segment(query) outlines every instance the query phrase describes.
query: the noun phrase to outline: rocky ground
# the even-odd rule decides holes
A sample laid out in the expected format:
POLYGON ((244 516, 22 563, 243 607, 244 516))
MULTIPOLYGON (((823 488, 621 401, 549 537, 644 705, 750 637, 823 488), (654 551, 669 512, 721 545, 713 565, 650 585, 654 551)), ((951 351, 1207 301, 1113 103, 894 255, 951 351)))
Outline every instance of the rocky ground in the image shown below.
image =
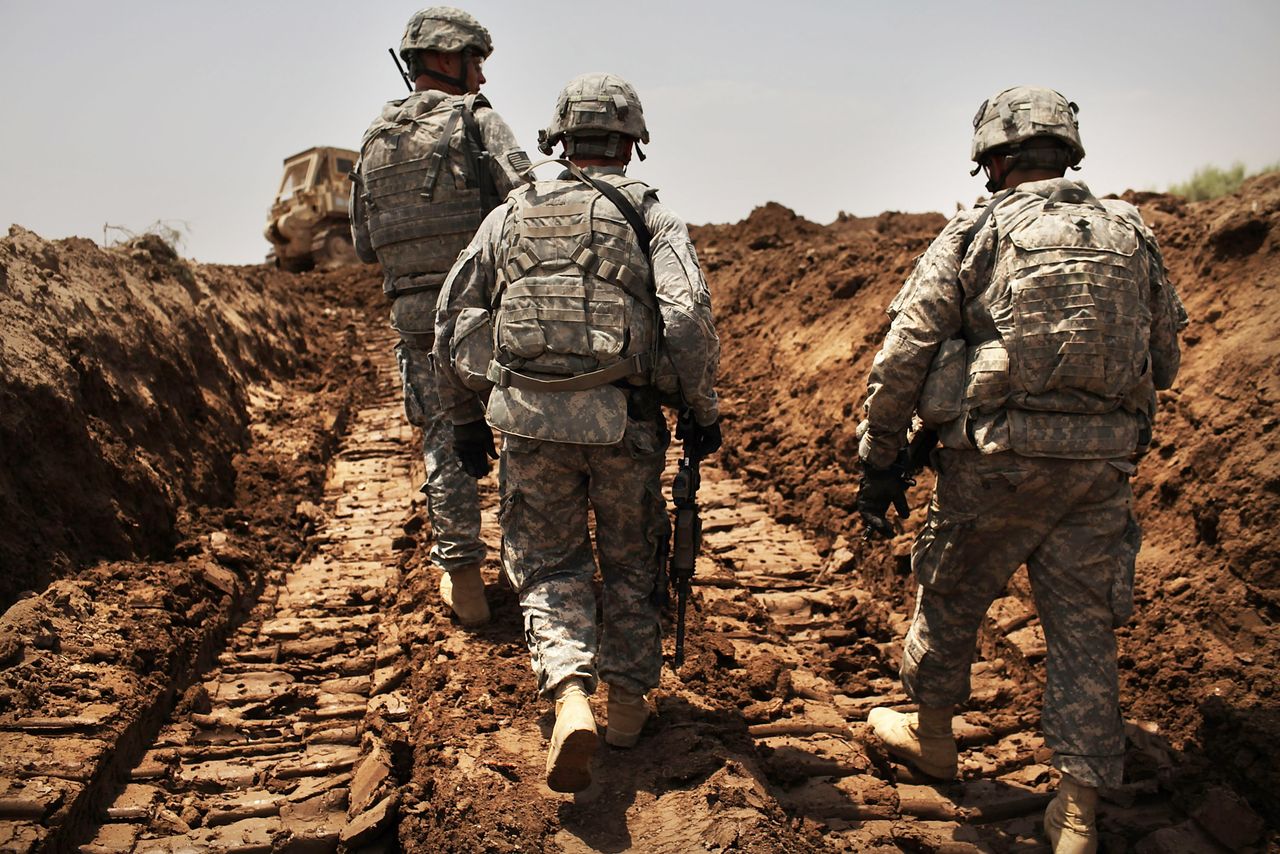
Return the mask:
MULTIPOLYGON (((693 231, 711 282, 724 346, 727 445, 704 482, 706 542, 690 617, 689 660, 678 674, 666 669, 642 746, 630 752, 601 747, 594 788, 575 797, 552 794, 541 781, 549 710, 534 694, 515 598, 488 566, 494 622, 466 633, 437 606, 413 442, 400 416, 377 274, 363 267, 305 274, 189 264, 152 239, 105 252, 86 240, 48 241, 16 227, 0 246, 0 598, 0 795, 0 850, 171 851, 374 850, 439 851, 1039 851, 1038 818, 1055 779, 1037 730, 1044 645, 1021 573, 984 627, 972 701, 960 711, 962 779, 931 786, 889 760, 862 722, 872 704, 906 705, 895 677, 912 588, 906 558, 920 510, 895 542, 866 546, 854 521, 855 429, 868 365, 888 322, 882 311, 944 217, 893 213, 817 226, 772 203, 738 224, 693 231)), ((1269 176, 1222 200, 1192 204, 1156 194, 1132 197, 1156 229, 1190 315, 1182 376, 1162 401, 1157 443, 1141 466, 1135 490, 1147 537, 1139 563, 1138 615, 1121 634, 1122 696, 1130 737, 1125 786, 1107 794, 1102 811, 1105 851, 1270 850, 1280 825, 1275 649, 1277 608, 1276 333, 1280 176, 1269 176)), ((486 481, 486 534, 496 546, 493 484, 486 481)))

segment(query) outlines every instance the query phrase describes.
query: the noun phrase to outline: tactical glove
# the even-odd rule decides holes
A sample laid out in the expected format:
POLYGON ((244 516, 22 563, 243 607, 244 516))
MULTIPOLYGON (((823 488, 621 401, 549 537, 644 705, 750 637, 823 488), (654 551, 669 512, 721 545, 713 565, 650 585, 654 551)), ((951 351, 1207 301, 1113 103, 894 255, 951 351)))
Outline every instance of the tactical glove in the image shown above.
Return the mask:
POLYGON ((862 461, 862 471, 856 505, 867 529, 865 535, 870 540, 875 534, 889 540, 898 533, 886 517, 890 504, 896 509, 899 517, 904 520, 910 513, 905 491, 915 482, 907 475, 905 451, 888 468, 878 469, 862 461))
POLYGON ((722 433, 719 418, 710 425, 706 426, 699 425, 693 417, 679 419, 677 423, 676 438, 686 442, 688 452, 700 459, 709 456, 719 450, 722 444, 722 433))
POLYGON ((477 479, 484 477, 490 470, 491 466, 489 460, 498 458, 491 429, 485 421, 481 419, 463 424, 455 424, 453 428, 454 440, 454 450, 464 471, 470 476, 477 479))

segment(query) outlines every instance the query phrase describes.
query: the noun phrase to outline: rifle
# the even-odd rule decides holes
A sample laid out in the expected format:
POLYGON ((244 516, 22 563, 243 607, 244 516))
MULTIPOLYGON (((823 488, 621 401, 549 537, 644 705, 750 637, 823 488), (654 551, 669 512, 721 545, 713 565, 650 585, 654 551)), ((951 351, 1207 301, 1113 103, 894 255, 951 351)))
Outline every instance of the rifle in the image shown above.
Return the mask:
POLYGON ((669 564, 669 576, 677 591, 677 612, 674 669, 678 670, 684 662, 685 617, 696 561, 701 545, 701 522, 696 498, 700 484, 699 457, 691 452, 694 431, 692 410, 684 409, 679 416, 680 429, 678 433, 684 437, 684 452, 672 485, 672 496, 675 507, 674 541, 669 564))
POLYGON ((393 48, 388 48, 388 52, 391 56, 400 76, 405 83, 408 90, 412 92, 414 88, 408 74, 402 65, 398 56, 393 48))

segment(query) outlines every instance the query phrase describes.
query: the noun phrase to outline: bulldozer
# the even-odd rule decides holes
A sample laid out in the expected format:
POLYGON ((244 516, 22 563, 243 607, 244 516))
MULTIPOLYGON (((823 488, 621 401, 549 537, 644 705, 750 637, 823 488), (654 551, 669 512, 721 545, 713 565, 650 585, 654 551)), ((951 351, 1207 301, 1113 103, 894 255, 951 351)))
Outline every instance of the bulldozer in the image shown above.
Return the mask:
POLYGON ((268 217, 264 235, 273 247, 266 259, 285 271, 301 272, 318 267, 327 269, 343 265, 360 263, 352 243, 349 221, 349 175, 358 157, 355 151, 332 147, 313 147, 285 159, 283 178, 268 217))

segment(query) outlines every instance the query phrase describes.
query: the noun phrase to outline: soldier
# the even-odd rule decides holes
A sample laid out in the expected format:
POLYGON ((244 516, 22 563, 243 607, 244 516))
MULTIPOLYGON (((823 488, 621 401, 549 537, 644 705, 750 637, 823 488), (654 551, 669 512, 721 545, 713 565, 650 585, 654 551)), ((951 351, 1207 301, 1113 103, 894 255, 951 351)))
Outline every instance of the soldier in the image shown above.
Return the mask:
POLYGON ((957 213, 931 245, 889 308, 891 326, 871 371, 859 452, 863 472, 857 504, 871 532, 892 532, 885 515, 890 504, 906 515, 906 434, 915 414, 941 438, 933 459, 938 477, 926 522, 913 547, 912 567, 919 585, 916 609, 905 643, 901 674, 906 692, 920 705, 916 715, 875 708, 867 718, 890 752, 935 778, 954 778, 958 752, 951 728, 953 707, 969 697, 969 669, 979 623, 1014 571, 1025 562, 1048 646, 1042 725, 1062 782, 1045 815, 1045 829, 1055 852, 1094 852, 1097 788, 1121 783, 1124 737, 1119 708, 1114 628, 1128 620, 1140 530, 1131 512, 1133 461, 1149 444, 1156 390, 1170 388, 1179 367, 1178 331, 1187 321, 1153 235, 1133 206, 1119 200, 1098 201, 1084 184, 1063 176, 1084 157, 1074 105, 1053 90, 1017 86, 984 102, 975 118, 972 157, 987 173, 993 198, 984 208, 957 213))
POLYGON ((441 295, 436 328, 436 360, 443 365, 441 395, 455 426, 455 446, 468 472, 479 478, 487 471, 493 447, 488 424, 503 433, 501 471, 504 568, 518 595, 540 694, 555 700, 556 718, 547 761, 547 783, 559 792, 586 788, 598 736, 588 699, 601 679, 609 685, 606 742, 619 747, 635 746, 649 712, 645 694, 658 684, 661 662, 658 598, 666 589, 662 567, 669 527, 660 484, 669 437, 660 397, 691 410, 693 451, 707 455, 719 448, 718 401, 714 386, 719 351, 708 291, 684 222, 659 202, 654 189, 624 174, 633 152, 650 139, 635 89, 615 75, 595 73, 576 77, 561 93, 550 127, 539 136, 544 153, 562 143, 565 167, 557 179, 518 189, 488 217, 453 269, 441 295), (593 552, 588 530, 588 507, 596 519, 596 547, 604 587, 602 636, 597 640, 593 552), (487 425, 478 415, 477 393, 487 395, 487 425))
POLYGON ((395 349, 402 379, 406 417, 422 430, 427 481, 423 486, 433 533, 432 562, 441 570, 440 595, 464 626, 483 625, 490 618, 480 569, 486 550, 479 536, 480 516, 476 482, 464 474, 453 452, 451 424, 441 415, 431 357, 436 299, 449 269, 484 217, 513 188, 526 180, 529 162, 509 127, 478 92, 485 79, 481 65, 493 48, 488 31, 466 12, 450 7, 430 7, 411 16, 398 51, 415 86, 412 95, 387 104, 365 134, 353 180, 350 212, 356 253, 366 262, 378 261, 384 270, 384 291, 392 301, 391 324, 401 337, 395 349))

